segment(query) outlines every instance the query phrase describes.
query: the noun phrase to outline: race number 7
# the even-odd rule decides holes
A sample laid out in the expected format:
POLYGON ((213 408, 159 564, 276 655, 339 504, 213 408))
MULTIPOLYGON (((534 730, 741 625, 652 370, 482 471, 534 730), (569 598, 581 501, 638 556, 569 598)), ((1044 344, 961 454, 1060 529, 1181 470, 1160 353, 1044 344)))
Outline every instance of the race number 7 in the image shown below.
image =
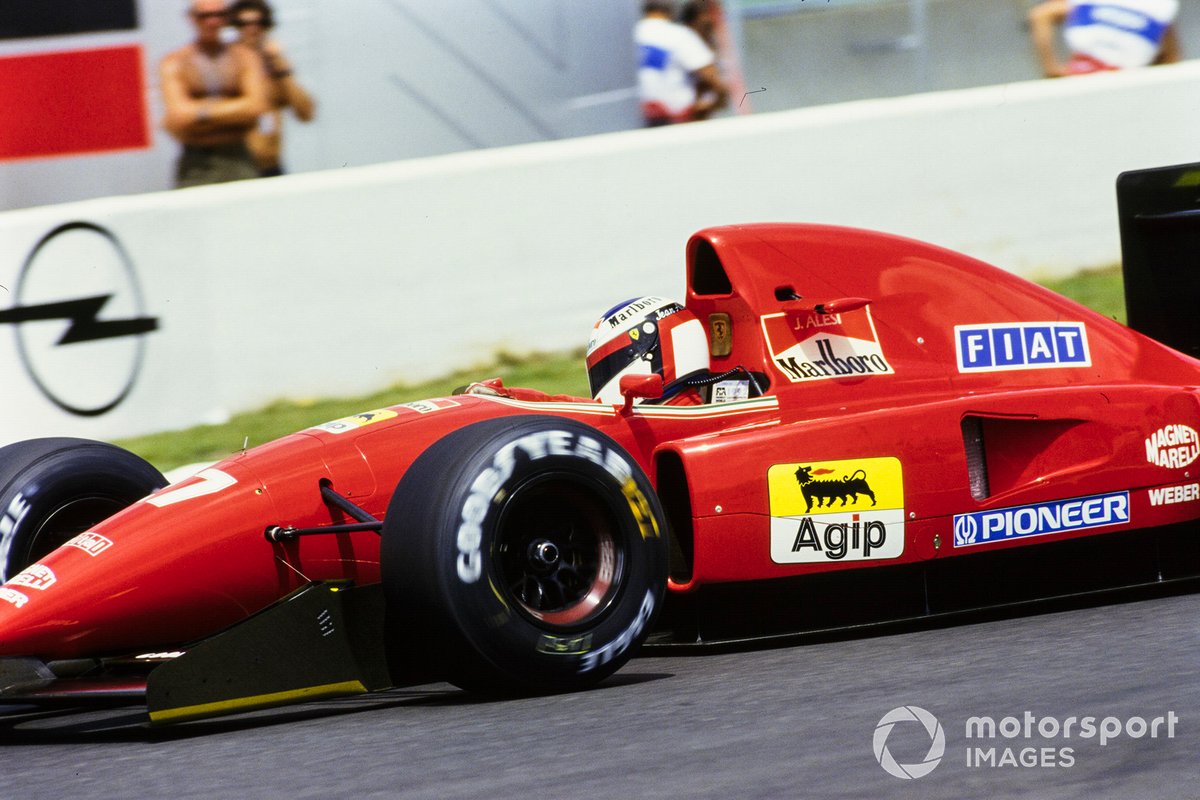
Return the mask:
POLYGON ((150 504, 161 508, 205 496, 215 494, 237 483, 236 479, 221 470, 213 468, 209 468, 201 471, 190 479, 151 496, 145 501, 150 504))

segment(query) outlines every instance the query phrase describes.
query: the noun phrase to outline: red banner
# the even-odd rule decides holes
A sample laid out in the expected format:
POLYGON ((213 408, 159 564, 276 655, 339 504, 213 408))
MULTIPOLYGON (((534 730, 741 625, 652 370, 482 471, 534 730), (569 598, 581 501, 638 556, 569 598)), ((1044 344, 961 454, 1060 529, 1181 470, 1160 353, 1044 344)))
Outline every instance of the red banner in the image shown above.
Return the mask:
POLYGON ((0 58, 0 160, 78 154, 148 148, 150 140, 141 47, 132 45, 111 48, 47 53, 0 58))

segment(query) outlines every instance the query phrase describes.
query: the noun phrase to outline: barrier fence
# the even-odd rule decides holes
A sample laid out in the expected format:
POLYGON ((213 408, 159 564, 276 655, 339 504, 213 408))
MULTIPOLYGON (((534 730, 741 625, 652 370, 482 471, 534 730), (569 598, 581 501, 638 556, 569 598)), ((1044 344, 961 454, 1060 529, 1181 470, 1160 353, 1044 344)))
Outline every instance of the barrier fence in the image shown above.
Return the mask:
POLYGON ((485 362, 494 352, 580 347, 600 311, 634 294, 682 295, 684 243, 692 231, 709 225, 758 221, 808 221, 876 228, 958 249, 1021 275, 1064 273, 1120 259, 1113 182, 1122 170, 1197 160, 1200 62, 1058 81, 1041 81, 848 104, 467 153, 174 192, 104 199, 0 213, 0 356, 4 375, 0 443, 49 434, 112 438, 217 420, 279 397, 345 395, 485 362))

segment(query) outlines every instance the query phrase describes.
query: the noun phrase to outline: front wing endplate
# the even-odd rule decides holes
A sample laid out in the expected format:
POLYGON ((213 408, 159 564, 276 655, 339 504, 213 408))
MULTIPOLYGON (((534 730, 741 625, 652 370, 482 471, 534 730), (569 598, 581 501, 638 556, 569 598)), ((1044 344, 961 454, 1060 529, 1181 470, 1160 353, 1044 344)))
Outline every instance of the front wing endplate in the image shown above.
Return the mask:
POLYGON ((391 685, 383 643, 383 598, 380 584, 354 588, 345 583, 314 583, 297 591, 258 614, 188 649, 183 655, 154 669, 148 677, 146 701, 152 724, 174 723, 312 700, 360 694, 387 688, 391 685))

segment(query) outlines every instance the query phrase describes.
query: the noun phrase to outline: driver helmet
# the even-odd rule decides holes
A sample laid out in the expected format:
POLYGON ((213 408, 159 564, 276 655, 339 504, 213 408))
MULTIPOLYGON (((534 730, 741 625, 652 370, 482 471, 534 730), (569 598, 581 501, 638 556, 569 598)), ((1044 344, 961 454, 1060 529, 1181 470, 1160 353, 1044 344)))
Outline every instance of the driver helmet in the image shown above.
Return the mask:
POLYGON ((620 378, 625 375, 645 375, 656 373, 663 377, 664 386, 709 368, 708 342, 702 323, 689 311, 677 302, 658 296, 643 296, 617 305, 605 313, 593 327, 587 350, 586 363, 592 396, 602 402, 616 404, 624 402, 619 387, 620 378))

